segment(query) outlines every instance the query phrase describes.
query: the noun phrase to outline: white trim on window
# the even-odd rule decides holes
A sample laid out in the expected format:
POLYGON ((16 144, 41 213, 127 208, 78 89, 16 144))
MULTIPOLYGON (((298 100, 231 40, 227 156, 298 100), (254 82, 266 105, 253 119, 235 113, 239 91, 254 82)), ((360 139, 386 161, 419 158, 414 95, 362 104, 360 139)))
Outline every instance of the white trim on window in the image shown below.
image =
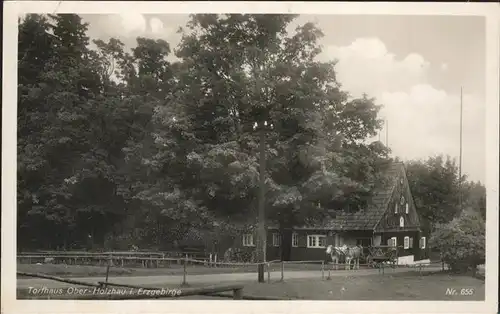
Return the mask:
POLYGON ((410 239, 408 236, 405 236, 404 239, 404 249, 409 249, 410 239))
POLYGON ((307 238, 307 247, 310 248, 325 248, 326 246, 326 238, 328 238, 324 235, 308 235, 307 238))
POLYGON ((406 202, 405 207, 405 213, 408 214, 409 214, 409 206, 408 202, 406 202))
POLYGON ((292 232, 292 247, 298 247, 299 241, 299 237, 298 233, 294 232, 293 234, 292 232))
POLYGON ((420 247, 421 249, 425 249, 426 247, 426 237, 421 237, 420 242, 420 247))
POLYGON ((249 233, 247 234, 243 234, 242 238, 243 246, 249 247, 254 246, 254 243, 253 234, 249 233))
POLYGON ((273 240, 273 245, 274 247, 278 247, 280 246, 280 242, 281 238, 279 233, 278 232, 274 232, 276 233, 273 233, 272 242, 273 240))

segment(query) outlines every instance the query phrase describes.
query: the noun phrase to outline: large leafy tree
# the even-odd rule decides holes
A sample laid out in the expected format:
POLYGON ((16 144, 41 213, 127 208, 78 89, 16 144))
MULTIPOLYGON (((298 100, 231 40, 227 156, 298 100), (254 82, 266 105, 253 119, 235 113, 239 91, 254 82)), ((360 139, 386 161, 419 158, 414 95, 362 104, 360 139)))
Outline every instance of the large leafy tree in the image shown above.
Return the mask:
POLYGON ((53 52, 53 38, 50 33, 51 26, 45 17, 29 13, 19 25, 18 58, 18 159, 17 167, 18 175, 17 183, 18 187, 17 199, 18 207, 18 239, 22 242, 28 244, 33 240, 23 236, 27 234, 25 230, 46 228, 52 224, 46 222, 46 218, 31 208, 37 206, 50 183, 45 174, 47 163, 43 149, 44 137, 42 132, 48 125, 47 117, 50 107, 41 105, 40 101, 45 85, 39 81, 44 72, 45 65, 51 57, 53 52))
MULTIPOLYGON (((174 165, 159 165, 153 157, 159 153, 159 148, 164 146, 158 137, 154 116, 157 109, 165 103, 165 99, 170 98, 176 87, 176 79, 174 75, 176 66, 167 61, 170 50, 169 44, 163 40, 156 40, 139 37, 137 41, 137 46, 132 49, 132 53, 121 54, 118 62, 119 70, 116 74, 118 80, 122 81, 123 99, 121 105, 127 112, 125 121, 128 129, 126 141, 122 144, 122 150, 124 157, 124 163, 117 174, 119 192, 127 201, 127 206, 130 211, 130 215, 135 222, 133 224, 137 229, 147 231, 140 234, 144 241, 158 245, 167 238, 171 241, 183 236, 175 231, 182 224, 188 224, 190 220, 184 218, 183 213, 189 210, 180 204, 178 198, 182 191, 175 186, 175 179, 170 175, 179 176, 174 165)), ((175 138, 171 138, 172 143, 177 143, 175 138)), ((172 155, 171 162, 177 162, 172 155)), ((171 150, 169 154, 175 153, 171 150)))
POLYGON ((486 220, 486 189, 484 185, 480 182, 474 182, 468 181, 463 183, 462 192, 462 200, 464 208, 470 208, 474 211, 480 214, 483 219, 486 220))
POLYGON ((284 226, 303 222, 308 217, 320 216, 324 211, 317 203, 324 200, 325 204, 359 193, 368 193, 371 189, 362 182, 377 172, 377 163, 386 157, 387 151, 380 144, 364 145, 361 141, 376 132, 380 125, 377 116, 378 108, 370 98, 350 99, 335 80, 334 64, 316 61, 321 51, 317 41, 323 34, 311 23, 298 27, 294 34, 288 34, 286 29, 296 16, 289 15, 193 15, 176 54, 181 59, 178 89, 164 106, 160 107, 156 116, 160 123, 160 137, 162 146, 156 160, 160 164, 170 164, 168 157, 175 151, 177 161, 184 159, 182 182, 177 183, 186 198, 195 200, 197 208, 220 217, 228 216, 245 220, 256 215, 256 197, 258 178, 258 138, 254 125, 268 125, 266 139, 268 145, 266 154, 267 164, 266 180, 269 218, 284 226), (356 171, 355 158, 362 156, 363 171, 356 171))
MULTIPOLYGON (((467 182, 464 175, 461 180, 462 189, 460 185, 458 171, 458 167, 455 162, 449 157, 438 156, 436 157, 431 157, 426 160, 412 161, 407 164, 407 173, 410 186, 416 205, 418 211, 429 229, 433 229, 438 224, 448 223, 460 214, 460 195, 462 192, 462 203, 464 208, 469 203, 469 194, 467 190, 471 189, 475 186, 467 182)), ((475 202, 471 198, 470 202, 475 202)))
POLYGON ((449 265, 452 271, 460 272, 464 272, 470 269, 475 273, 478 265, 485 264, 485 221, 481 215, 475 209, 468 207, 456 217, 449 222, 438 227, 432 234, 430 244, 435 248, 439 250, 441 254, 441 258, 449 265))
MULTIPOLYGON (((30 15, 20 25, 19 47, 22 55, 19 59, 19 118, 18 149, 19 153, 18 174, 18 213, 21 235, 26 234, 23 227, 29 228, 29 234, 41 242, 61 246, 91 238, 95 234, 100 242, 108 224, 120 214, 121 200, 116 194, 112 178, 116 159, 116 145, 113 147, 110 122, 113 118, 112 105, 116 100, 104 94, 104 89, 109 83, 100 76, 103 65, 93 52, 88 49, 87 26, 78 15, 65 14, 50 16, 30 15), (35 43, 38 49, 32 49, 35 43)), ((26 244, 22 235, 19 242, 26 244)))

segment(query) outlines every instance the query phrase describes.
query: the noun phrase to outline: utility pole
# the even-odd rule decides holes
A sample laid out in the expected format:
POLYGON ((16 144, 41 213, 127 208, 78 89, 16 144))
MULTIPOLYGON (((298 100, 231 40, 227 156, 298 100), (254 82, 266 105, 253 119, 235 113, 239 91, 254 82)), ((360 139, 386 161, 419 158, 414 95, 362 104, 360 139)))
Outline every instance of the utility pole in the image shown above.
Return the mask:
POLYGON ((386 147, 389 147, 389 142, 388 138, 389 140, 388 133, 389 135, 388 131, 389 127, 388 123, 388 119, 384 120, 386 121, 386 147))
POLYGON ((264 264, 266 260, 266 239, 267 237, 265 223, 265 195, 266 189, 265 185, 266 149, 266 133, 265 126, 267 126, 267 123, 259 126, 259 135, 260 139, 259 148, 260 153, 259 162, 259 175, 260 179, 259 186, 258 213, 258 233, 257 246, 258 274, 258 282, 264 282, 264 264))
POLYGON ((459 148, 460 146, 459 153, 459 183, 459 208, 461 212, 462 210, 462 135, 462 131, 463 125, 462 127, 463 119, 463 89, 461 86, 460 95, 460 143, 459 148))

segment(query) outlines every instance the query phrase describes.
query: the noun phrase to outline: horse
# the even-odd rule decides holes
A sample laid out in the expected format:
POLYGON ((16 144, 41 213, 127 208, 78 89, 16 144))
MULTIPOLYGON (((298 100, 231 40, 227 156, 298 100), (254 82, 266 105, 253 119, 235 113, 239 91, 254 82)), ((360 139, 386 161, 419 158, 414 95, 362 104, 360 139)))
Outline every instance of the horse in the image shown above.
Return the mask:
POLYGON ((363 253, 363 248, 360 246, 348 247, 344 244, 343 246, 339 247, 334 247, 331 245, 327 246, 326 254, 330 254, 334 265, 336 270, 338 269, 338 264, 342 257, 344 257, 346 266, 345 269, 350 271, 351 267, 351 262, 354 262, 353 269, 359 269, 359 261, 363 253))
POLYGON ((346 265, 347 265, 346 269, 350 269, 351 264, 351 260, 354 264, 352 269, 359 269, 359 263, 360 259, 363 255, 363 247, 358 245, 353 247, 347 248, 346 255, 346 265))
POLYGON ((335 270, 338 270, 338 265, 342 258, 345 260, 346 252, 346 248, 348 248, 344 245, 343 247, 334 247, 331 245, 329 245, 326 250, 326 254, 328 254, 331 256, 332 262, 335 268, 335 270))

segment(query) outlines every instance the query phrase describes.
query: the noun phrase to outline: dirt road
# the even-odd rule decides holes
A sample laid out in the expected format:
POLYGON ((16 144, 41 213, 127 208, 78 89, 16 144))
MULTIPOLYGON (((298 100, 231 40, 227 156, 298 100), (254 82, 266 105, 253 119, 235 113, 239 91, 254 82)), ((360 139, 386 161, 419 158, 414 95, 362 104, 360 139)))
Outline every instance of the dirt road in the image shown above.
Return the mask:
MULTIPOLYGON (((166 275, 160 275, 158 276, 147 276, 109 277, 109 282, 134 285, 141 285, 157 287, 174 287, 182 284, 183 276, 176 275, 172 276, 166 275)), ((188 284, 198 285, 233 282, 255 282, 257 279, 257 273, 228 273, 224 274, 187 275, 188 284)), ((25 278, 21 279, 17 279, 17 288, 40 288, 44 287, 51 288, 63 288, 73 286, 73 285, 50 280, 34 278, 25 278)), ((321 271, 285 271, 284 275, 285 279, 321 279, 322 274, 321 271)), ((341 270, 331 271, 331 277, 361 276, 378 274, 378 270, 374 269, 362 269, 360 270, 351 271, 341 270)), ((96 283, 99 281, 104 281, 104 277, 84 277, 77 280, 92 283, 96 283)), ((407 268, 401 268, 397 269, 386 269, 384 274, 398 273, 412 271, 407 268)), ((270 272, 271 281, 277 281, 281 279, 281 272, 270 272)), ((427 267, 422 271, 435 271, 440 269, 437 267, 427 267)), ((323 274, 328 277, 328 270, 323 274)), ((267 272, 265 276, 267 281, 267 272)))

